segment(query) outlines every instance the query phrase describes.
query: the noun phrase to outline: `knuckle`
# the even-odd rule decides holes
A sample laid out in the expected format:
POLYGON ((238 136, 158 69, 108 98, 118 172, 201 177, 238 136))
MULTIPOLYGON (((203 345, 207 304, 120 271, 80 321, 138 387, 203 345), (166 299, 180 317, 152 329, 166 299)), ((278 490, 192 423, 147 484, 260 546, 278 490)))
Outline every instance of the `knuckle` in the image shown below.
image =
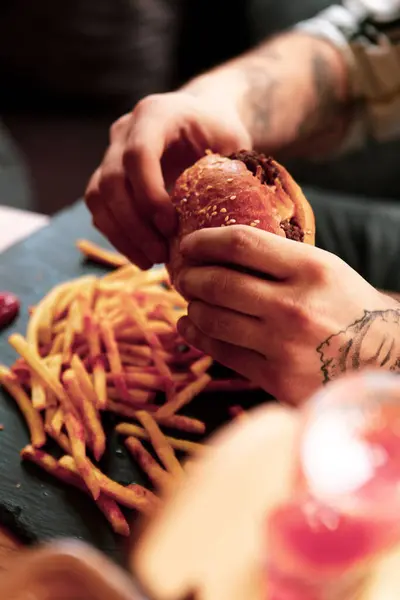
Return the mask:
POLYGON ((116 138, 119 137, 120 134, 124 129, 129 121, 129 120, 131 116, 130 114, 125 114, 114 122, 112 124, 110 127, 109 132, 109 138, 111 142, 116 138))
POLYGON ((252 238, 251 232, 249 232, 247 227, 242 225, 237 225, 229 228, 228 241, 229 250, 234 260, 236 257, 240 257, 244 252, 248 251, 249 247, 254 246, 254 241, 252 238))
POLYGON ((337 256, 321 251, 308 256, 305 267, 308 278, 311 282, 320 283, 326 282, 330 277, 331 272, 335 270, 335 266, 340 260, 337 256))
POLYGON ((301 296, 296 296, 293 294, 286 294, 280 298, 281 309, 285 320, 293 329, 294 333, 297 331, 306 329, 310 321, 310 311, 307 302, 304 301, 301 296))
POLYGON ((112 169, 108 169, 102 173, 102 176, 99 185, 100 193, 106 195, 104 196, 109 196, 113 194, 115 190, 120 184, 123 179, 123 174, 119 169, 114 168, 112 169))
POLYGON ((149 111, 152 111, 159 103, 161 96, 160 94, 151 94, 141 99, 135 106, 132 112, 134 118, 140 118, 149 111))

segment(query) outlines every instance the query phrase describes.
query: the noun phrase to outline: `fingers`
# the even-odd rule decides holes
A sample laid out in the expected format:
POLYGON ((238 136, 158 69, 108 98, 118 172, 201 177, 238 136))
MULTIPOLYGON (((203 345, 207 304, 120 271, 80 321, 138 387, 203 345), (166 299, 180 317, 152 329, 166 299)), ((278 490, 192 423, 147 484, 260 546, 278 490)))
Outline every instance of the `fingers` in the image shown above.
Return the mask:
POLYGON ((166 242, 152 225, 138 215, 133 194, 128 188, 122 163, 123 143, 117 140, 109 148, 105 156, 101 167, 95 174, 89 184, 86 196, 86 202, 93 215, 93 220, 96 227, 100 229, 112 243, 132 261, 142 268, 148 268, 155 263, 164 262, 168 256, 168 251, 166 242))
POLYGON ((133 113, 131 126, 127 140, 123 158, 123 164, 135 194, 139 214, 154 224, 167 237, 173 234, 177 225, 177 216, 166 189, 161 164, 161 160, 167 145, 167 133, 166 129, 170 124, 165 115, 165 108, 158 119, 157 108, 157 101, 152 97, 148 97, 138 104, 133 113))
MULTIPOLYGON (((85 199, 88 207, 93 216, 93 224, 110 242, 115 248, 125 256, 130 256, 132 249, 129 240, 125 237, 108 206, 101 201, 99 188, 99 184, 101 177, 101 170, 97 169, 93 175, 88 185, 85 199)), ((139 252, 137 256, 137 263, 143 268, 148 268, 152 265, 145 256, 139 252)))
POLYGON ((246 349, 221 341, 212 338, 205 334, 192 323, 189 317, 182 317, 178 323, 178 331, 187 342, 192 345, 201 350, 223 365, 248 378, 255 383, 259 384, 264 383, 268 375, 268 365, 263 356, 255 351, 246 349))
POLYGON ((192 301, 188 307, 188 316, 191 322, 204 334, 216 340, 229 343, 239 347, 256 351, 262 354, 265 343, 262 333, 261 323, 259 319, 230 310, 213 306, 199 301, 192 301))
POLYGON ((201 263, 224 264, 232 264, 280 279, 284 279, 293 277, 307 269, 315 256, 321 251, 317 249, 252 227, 241 225, 235 225, 223 228, 209 228, 194 232, 185 238, 181 244, 181 252, 186 259, 201 263))
POLYGON ((176 285, 185 298, 201 300, 209 304, 230 309, 242 313, 256 317, 260 317, 264 314, 266 301, 269 294, 276 294, 276 282, 267 282, 259 278, 224 267, 216 266, 200 266, 184 269, 179 275, 176 285), (273 289, 269 291, 268 285, 273 289))

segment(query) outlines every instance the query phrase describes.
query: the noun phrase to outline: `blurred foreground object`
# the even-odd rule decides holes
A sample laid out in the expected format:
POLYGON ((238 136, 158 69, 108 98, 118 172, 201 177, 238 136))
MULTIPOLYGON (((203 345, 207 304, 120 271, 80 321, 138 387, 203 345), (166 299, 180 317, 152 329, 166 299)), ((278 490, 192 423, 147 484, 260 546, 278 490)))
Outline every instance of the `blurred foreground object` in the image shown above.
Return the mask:
MULTIPOLYGON (((206 455, 191 464, 188 477, 177 492, 173 493, 163 510, 143 533, 132 554, 131 563, 134 573, 153 600, 288 600, 396 600, 400 594, 400 564, 398 512, 399 501, 400 457, 398 438, 400 434, 400 387, 396 376, 371 372, 342 379, 319 392, 301 412, 277 406, 266 406, 245 417, 241 416, 217 435, 206 455)), ((90 548, 71 541, 28 554, 6 575, 0 576, 0 587, 4 599, 25 600, 27 590, 38 600, 53 598, 73 600, 145 600, 127 577, 90 548)))
POLYGON ((276 600, 289 597, 294 600, 350 599, 393 600, 400 595, 400 556, 397 544, 400 537, 398 521, 400 466, 400 383, 396 376, 371 373, 345 378, 321 391, 301 413, 275 406, 258 409, 247 419, 238 420, 218 435, 214 442, 213 451, 194 467, 186 484, 150 528, 134 553, 132 563, 137 574, 157 600, 182 600, 195 590, 202 600, 276 600))

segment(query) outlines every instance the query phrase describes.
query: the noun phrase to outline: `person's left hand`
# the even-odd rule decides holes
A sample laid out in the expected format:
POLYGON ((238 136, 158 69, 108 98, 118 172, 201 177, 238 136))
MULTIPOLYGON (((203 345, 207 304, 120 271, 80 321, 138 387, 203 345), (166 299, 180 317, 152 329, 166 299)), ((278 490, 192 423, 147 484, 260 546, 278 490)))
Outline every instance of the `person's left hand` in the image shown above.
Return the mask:
POLYGON ((224 228, 211 228, 198 231, 186 237, 180 246, 186 263, 176 283, 178 290, 189 300, 188 315, 178 322, 179 331, 188 342, 209 354, 217 361, 259 384, 279 400, 293 404, 299 404, 324 382, 331 380, 341 373, 367 366, 378 366, 399 371, 400 311, 398 303, 375 289, 338 257, 316 248, 246 226, 232 226, 224 228))

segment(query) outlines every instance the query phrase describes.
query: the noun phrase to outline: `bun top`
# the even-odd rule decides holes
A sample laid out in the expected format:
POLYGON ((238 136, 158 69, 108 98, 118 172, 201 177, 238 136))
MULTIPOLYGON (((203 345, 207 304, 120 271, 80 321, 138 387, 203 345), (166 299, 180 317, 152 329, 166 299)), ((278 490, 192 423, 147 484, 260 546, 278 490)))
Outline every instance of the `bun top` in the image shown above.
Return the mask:
POLYGON ((243 151, 227 157, 209 152, 192 166, 185 170, 177 180, 172 195, 172 202, 179 216, 179 228, 177 238, 171 243, 171 256, 170 271, 173 278, 180 265, 179 250, 179 242, 185 236, 199 229, 211 227, 224 227, 239 224, 258 228, 297 241, 313 244, 315 233, 314 218, 312 210, 301 190, 283 166, 272 159, 252 151, 243 151))

